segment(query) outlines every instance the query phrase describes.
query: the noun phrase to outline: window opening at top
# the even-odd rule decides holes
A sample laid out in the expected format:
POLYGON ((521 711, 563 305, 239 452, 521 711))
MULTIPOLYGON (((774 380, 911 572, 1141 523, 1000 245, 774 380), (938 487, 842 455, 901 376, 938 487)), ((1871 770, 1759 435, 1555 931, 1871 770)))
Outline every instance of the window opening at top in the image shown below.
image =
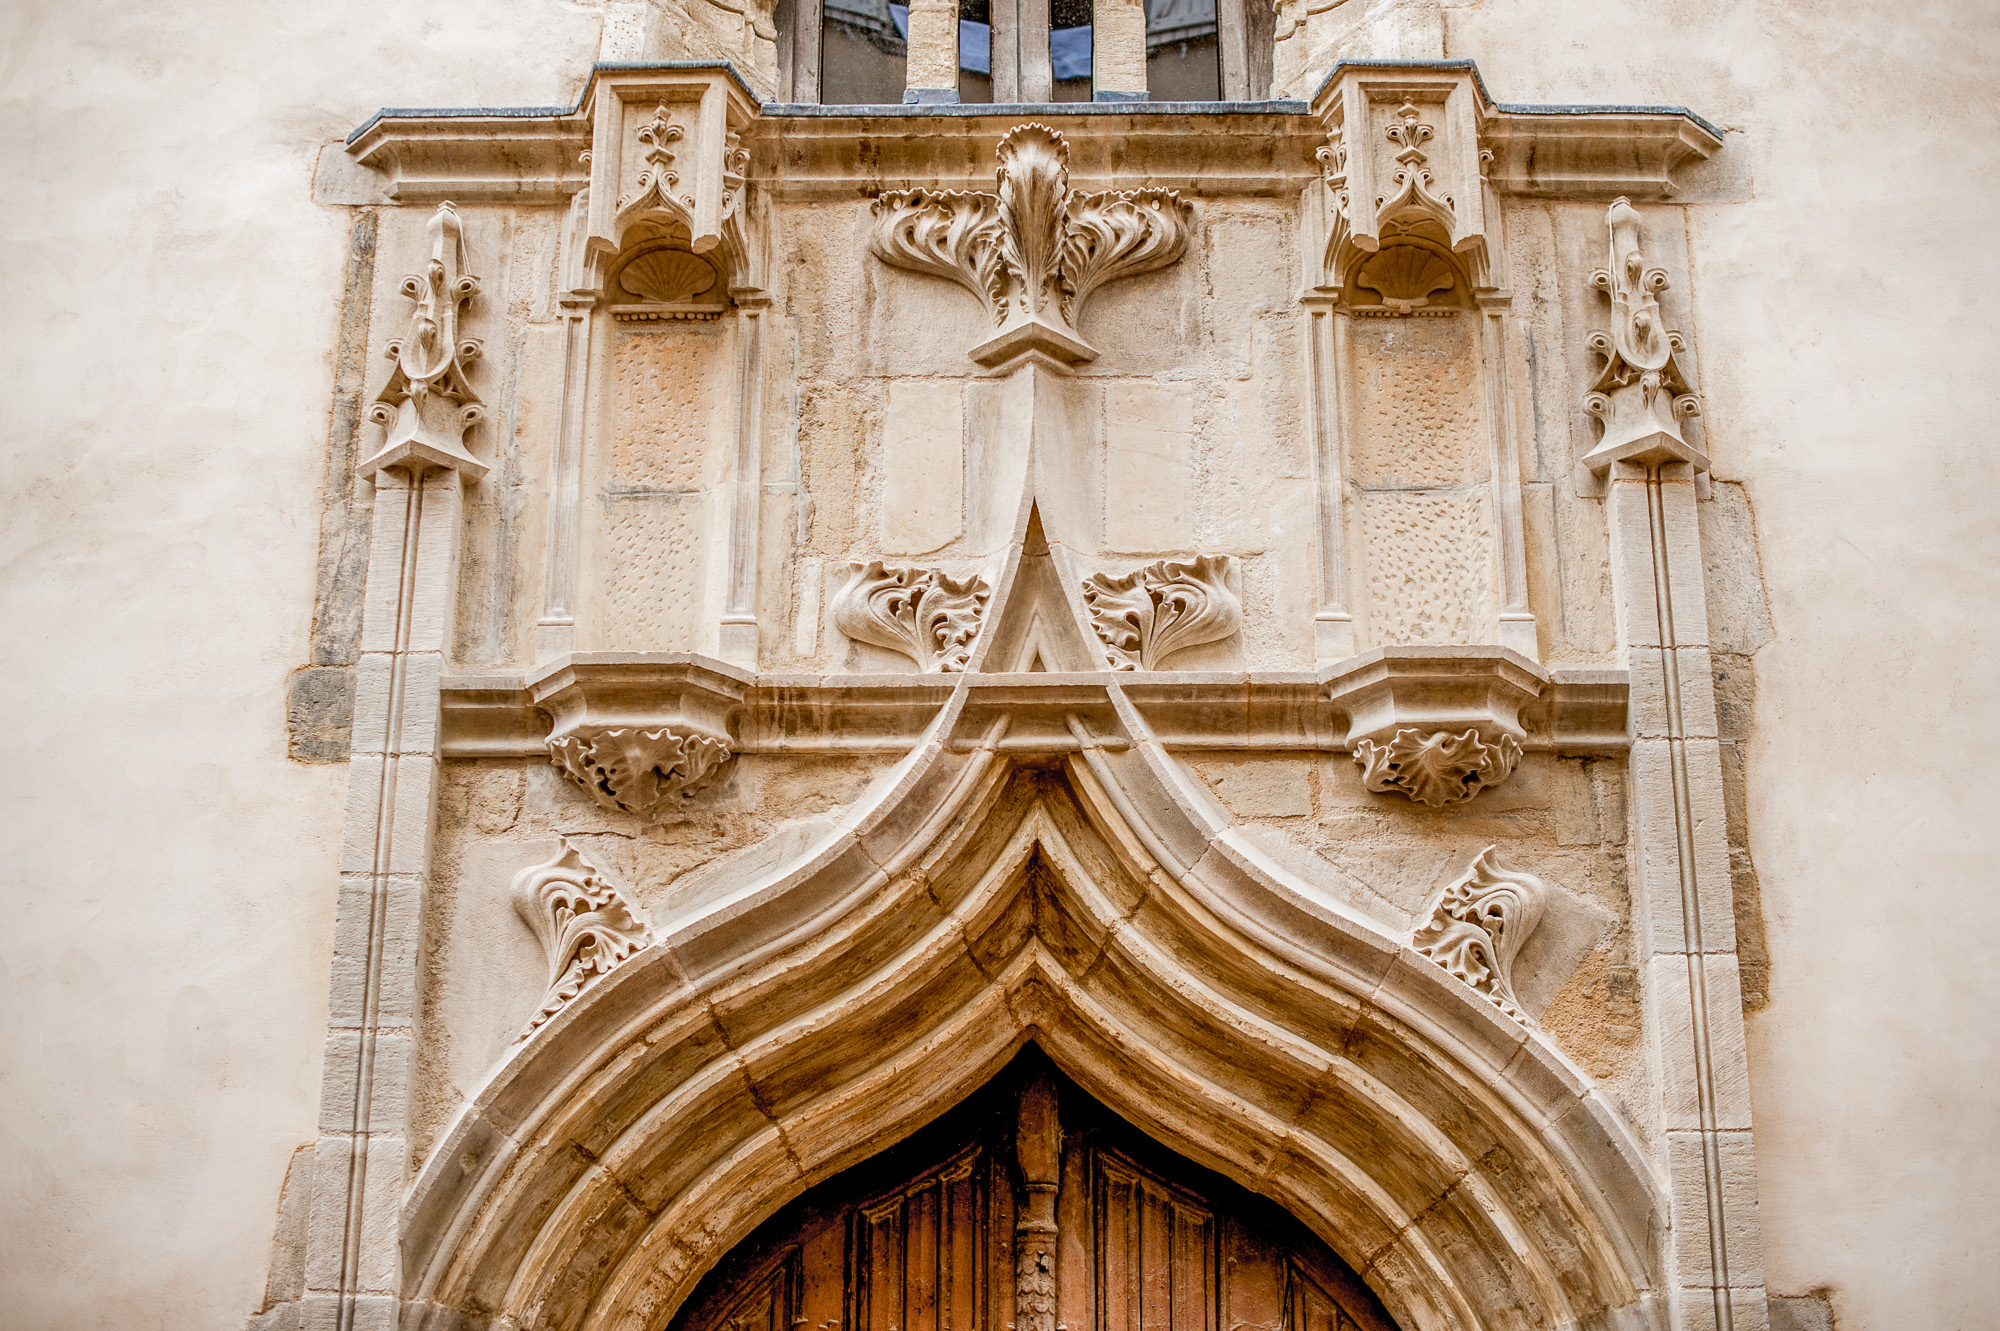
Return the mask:
POLYGON ((908 6, 881 0, 823 0, 820 42, 820 102, 827 104, 895 104, 903 101, 907 66, 908 6))
POLYGON ((1145 0, 1146 22, 1146 67, 1149 96, 1155 101, 1211 101, 1223 98, 1216 0, 1145 0))
POLYGON ((1049 53, 1051 65, 1051 100, 1057 102, 1089 102, 1093 96, 1092 64, 1093 14, 1092 0, 1049 0, 1049 53))
POLYGON ((959 0, 958 90, 960 103, 992 103, 995 99, 992 72, 992 0, 959 0))

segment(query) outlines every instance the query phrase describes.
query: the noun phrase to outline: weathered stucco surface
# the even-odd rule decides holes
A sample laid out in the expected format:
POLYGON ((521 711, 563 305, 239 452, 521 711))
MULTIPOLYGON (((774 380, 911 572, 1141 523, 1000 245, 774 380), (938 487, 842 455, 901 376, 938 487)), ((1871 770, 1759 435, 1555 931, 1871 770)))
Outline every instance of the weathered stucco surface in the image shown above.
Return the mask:
MULTIPOLYGON (((369 530, 340 395, 379 388, 400 278, 422 251, 422 209, 379 229, 311 195, 319 154, 380 105, 571 104, 593 59, 705 52, 646 38, 673 10, 522 0, 403 9, 15 5, 1 21, 8 209, 6 656, 21 689, 6 806, 13 922, 1 947, 12 1011, 0 1053, 0 1305, 20 1327, 229 1327, 299 1279, 277 1205, 295 1151, 316 1136, 345 774, 343 605, 314 602, 321 562, 348 567, 369 530)), ((2000 651, 2000 487, 1990 463, 1997 337, 1975 311, 1999 271, 1980 228, 2000 203, 2000 14, 1979 6, 1905 5, 1891 25, 1822 6, 1484 3, 1446 9, 1369 4, 1406 55, 1472 57, 1502 101, 1685 104, 1729 130, 1724 153, 1689 176, 1685 231, 1651 235, 1691 348, 1714 475, 1701 520, 1750 1055, 1766 1280, 1777 1297, 1825 1291, 1841 1328, 1974 1327, 1999 1300, 2000 1038, 1987 1019, 2000 961, 1974 943, 1998 838, 1980 763, 2000 734, 1985 667, 2000 651)), ((1310 665, 1309 479, 1287 210, 1265 200, 1206 205, 1187 261, 1103 291, 1078 324, 1105 354, 1073 390, 1088 401, 1092 535, 1111 570, 1196 547, 1242 560, 1243 638, 1189 652, 1190 669, 1310 665)), ((764 436, 762 668, 908 670, 908 660, 836 633, 830 610, 849 561, 887 552, 987 556, 976 514, 910 479, 954 473, 967 446, 948 416, 983 389, 961 350, 983 333, 977 304, 864 258, 865 209, 852 202, 785 203, 772 290, 797 399, 766 395, 764 436)), ((1624 761, 1531 754, 1508 783, 1449 813, 1366 794, 1348 757, 1219 755, 1189 764, 1255 843, 1356 910, 1404 930, 1483 845, 1525 854, 1561 888, 1514 973, 1522 1001, 1576 1065, 1622 1098, 1651 1142, 1630 923, 1624 761)), ((698 861, 847 807, 881 761, 745 757, 682 815, 640 823, 602 811, 541 761, 446 764, 410 1125, 420 1158, 535 1011, 545 961, 504 895, 510 877, 569 836, 658 917, 703 888, 698 861)), ((482 335, 509 356, 477 449, 496 473, 469 492, 453 665, 468 671, 530 664, 544 558, 552 396, 563 362, 553 298, 558 213, 467 208, 492 318, 482 335)), ((642 428, 585 466, 585 592, 579 646, 696 646, 722 567, 657 561, 661 541, 714 546, 725 428, 697 455, 680 435, 688 401, 733 420, 726 391, 626 371, 678 359, 704 327, 635 333, 605 382, 642 428)), ((1507 251, 1529 366, 1521 465, 1529 584, 1545 662, 1601 665, 1616 643, 1601 500, 1578 495, 1568 444, 1587 438, 1580 264, 1597 262, 1602 204, 1510 202, 1507 251)), ((1463 449, 1462 386, 1443 353, 1422 385, 1381 382, 1382 401, 1435 414, 1437 481, 1484 480, 1484 455, 1463 449)), ((1353 518, 1356 532, 1483 533, 1490 518, 1477 492, 1353 518)), ((1810 1325, 1814 1304, 1775 1303, 1773 1325, 1810 1325)))

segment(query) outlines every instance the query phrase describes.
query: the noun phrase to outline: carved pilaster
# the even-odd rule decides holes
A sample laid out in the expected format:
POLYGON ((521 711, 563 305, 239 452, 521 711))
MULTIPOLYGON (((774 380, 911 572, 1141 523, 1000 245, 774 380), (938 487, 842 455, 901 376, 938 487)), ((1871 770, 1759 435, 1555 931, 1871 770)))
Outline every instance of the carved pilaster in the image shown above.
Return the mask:
POLYGON ((511 892, 517 911, 542 944, 549 963, 549 987, 536 1012, 517 1038, 525 1039, 602 976, 646 945, 649 933, 633 904, 567 841, 553 859, 522 870, 512 881, 511 892))
POLYGON ((1548 893, 1547 883, 1534 875, 1504 866, 1489 847, 1478 856, 1465 875, 1444 890, 1425 923, 1414 932, 1411 942, 1414 949, 1478 992, 1510 1016, 1526 1024, 1534 1024, 1521 1007, 1513 989, 1511 968, 1520 950, 1541 919, 1548 893))
POLYGON ((855 565, 849 580, 833 602, 834 624, 849 638, 896 650, 912 658, 923 672, 963 672, 991 593, 987 581, 976 573, 957 580, 936 569, 886 565, 880 560, 855 565))
POLYGON ((478 291, 479 279, 470 272, 462 221, 451 203, 439 204, 426 229, 431 249, 425 270, 402 279, 400 292, 413 302, 406 333, 387 342, 385 354, 395 365, 388 382, 369 411, 369 418, 387 430, 383 446, 359 466, 362 474, 371 476, 386 468, 401 467, 418 474, 431 469, 450 469, 476 480, 489 470, 465 449, 464 432, 485 416, 485 407, 468 381, 465 365, 481 355, 480 341, 460 336, 459 319, 462 306, 478 291))
POLYGON ((1084 581, 1083 595, 1109 665, 1118 670, 1152 670, 1180 650, 1230 637, 1241 628, 1242 613, 1239 599, 1227 584, 1233 561, 1227 556, 1198 556, 1189 561, 1161 561, 1117 578, 1099 573, 1084 581))
POLYGON ((1043 124, 1019 125, 1000 141, 996 193, 916 190, 886 192, 876 199, 872 250, 885 264, 957 281, 983 301, 998 331, 969 353, 981 364, 999 365, 1035 351, 1066 365, 1088 362, 1098 355, 1073 326, 1090 294, 1105 283, 1162 268, 1178 260, 1185 251, 1193 209, 1176 192, 1152 189, 1081 194, 1068 187, 1068 146, 1061 134, 1043 124))

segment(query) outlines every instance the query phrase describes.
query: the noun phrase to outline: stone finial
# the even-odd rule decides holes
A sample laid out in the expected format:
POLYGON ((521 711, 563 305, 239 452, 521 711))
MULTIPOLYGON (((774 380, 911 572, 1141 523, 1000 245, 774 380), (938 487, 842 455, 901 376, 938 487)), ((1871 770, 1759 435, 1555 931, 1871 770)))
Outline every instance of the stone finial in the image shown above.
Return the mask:
POLYGON ((1699 471, 1708 469, 1708 458, 1685 439, 1680 421, 1699 412, 1699 403, 1678 365, 1676 354, 1686 349, 1682 334, 1666 329, 1656 295, 1669 286, 1665 269, 1648 265, 1641 249, 1642 227, 1640 215, 1627 198, 1619 197, 1608 208, 1609 265, 1592 273, 1591 284, 1609 295, 1612 303, 1611 331, 1590 334, 1587 345, 1606 360, 1585 400, 1586 412, 1602 421, 1603 436, 1582 462, 1593 471, 1603 472, 1616 462, 1642 463, 1686 462, 1699 471))
POLYGON ((397 466, 416 472, 449 468, 476 480, 489 470, 465 449, 464 432, 485 416, 485 407, 467 379, 465 365, 482 354, 479 341, 458 336, 461 307, 478 291, 479 279, 470 273, 462 221, 451 202, 441 203, 427 225, 431 256, 423 272, 404 277, 400 292, 414 303, 406 333, 387 342, 384 354, 396 364, 387 383, 369 412, 369 419, 386 428, 385 444, 359 467, 364 476, 397 466))

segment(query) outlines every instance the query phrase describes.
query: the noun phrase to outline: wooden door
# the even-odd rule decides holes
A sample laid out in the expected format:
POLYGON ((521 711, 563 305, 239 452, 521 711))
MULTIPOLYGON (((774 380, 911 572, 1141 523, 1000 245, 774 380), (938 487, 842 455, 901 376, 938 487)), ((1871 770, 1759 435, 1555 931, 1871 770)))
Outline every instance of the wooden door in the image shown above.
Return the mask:
POLYGON ((993 1083, 911 1139, 809 1191, 769 1220, 712 1271, 672 1322, 673 1331, 1396 1331, 1372 1291, 1315 1236, 1279 1207, 1167 1150, 1123 1122, 1054 1070, 1032 1045, 993 1083))

